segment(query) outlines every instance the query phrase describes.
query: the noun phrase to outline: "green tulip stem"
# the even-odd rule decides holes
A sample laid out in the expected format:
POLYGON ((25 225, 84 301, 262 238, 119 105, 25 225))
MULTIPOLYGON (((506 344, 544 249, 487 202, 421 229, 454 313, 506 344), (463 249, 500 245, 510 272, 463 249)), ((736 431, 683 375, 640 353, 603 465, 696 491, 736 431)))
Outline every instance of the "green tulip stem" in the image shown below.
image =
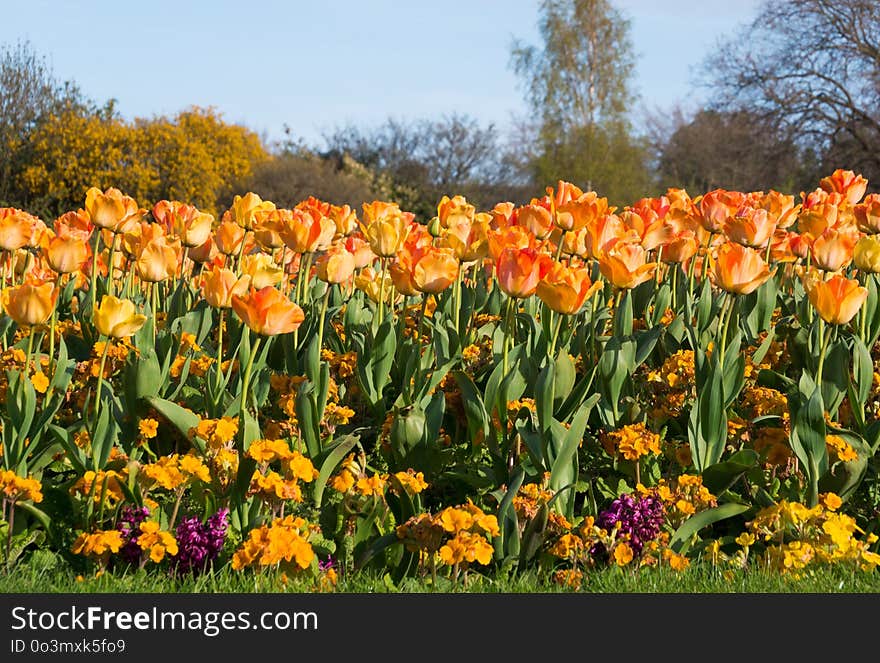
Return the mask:
POLYGON ((729 292, 724 301, 718 323, 722 324, 721 329, 721 335, 719 345, 719 366, 723 368, 726 351, 730 320, 735 304, 735 295, 729 292))
MULTIPOLYGON (((836 327, 835 325, 828 324, 826 330, 825 328, 822 334, 822 341, 820 351, 819 363, 817 368, 816 383, 818 388, 821 389, 824 365, 826 355, 826 351, 832 334, 836 327)), ((820 318, 820 330, 826 327, 825 323, 820 318)))
POLYGON ((453 292, 454 298, 454 312, 455 328, 456 334, 460 334, 460 314, 462 299, 462 283, 463 271, 461 262, 459 262, 456 279, 453 292))
POLYGON ((254 361, 258 353, 262 338, 259 334, 254 341, 243 376, 242 383, 240 409, 240 421, 239 425, 241 430, 244 430, 244 417, 247 407, 247 401, 249 384, 254 361))
POLYGON ((324 335, 324 330, 330 295, 332 287, 332 284, 328 283, 322 300, 321 314, 320 314, 318 332, 318 352, 320 357, 324 335))
POLYGON ((555 352, 560 331, 564 316, 563 314, 559 313, 555 322, 550 348, 549 356, 552 360, 555 355, 555 352))
POLYGON ((222 372, 223 342, 224 313, 224 309, 220 307, 219 312, 218 339, 217 344, 217 355, 216 360, 217 364, 216 379, 216 388, 218 399, 220 391, 222 372))
POLYGON ((377 324, 373 326, 376 327, 383 322, 384 302, 385 284, 387 269, 387 259, 381 256, 380 260, 382 265, 380 275, 379 293, 377 305, 377 324))
POLYGON ((105 342, 101 358, 96 392, 94 414, 95 425, 97 425, 99 409, 101 400, 101 393, 103 385, 103 378, 106 360, 112 341, 109 337, 105 342))
POLYGON ((94 240, 92 260, 90 288, 91 304, 91 313, 93 320, 96 306, 97 287, 98 255, 99 251, 98 249, 101 236, 101 230, 98 226, 93 229, 94 235, 94 240))

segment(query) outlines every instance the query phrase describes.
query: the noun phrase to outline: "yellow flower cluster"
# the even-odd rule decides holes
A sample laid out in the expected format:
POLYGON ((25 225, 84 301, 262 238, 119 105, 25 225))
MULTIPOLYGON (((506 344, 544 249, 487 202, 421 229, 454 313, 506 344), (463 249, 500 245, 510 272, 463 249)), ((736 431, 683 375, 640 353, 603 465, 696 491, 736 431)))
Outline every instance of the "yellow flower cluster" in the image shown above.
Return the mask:
POLYGON ((91 497, 96 504, 101 504, 103 496, 107 506, 113 506, 125 499, 120 483, 125 480, 125 476, 113 470, 101 470, 97 472, 90 470, 85 472, 83 476, 78 479, 69 491, 71 495, 79 495, 85 498, 91 497))
POLYGON ((618 454, 628 460, 636 460, 649 454, 660 455, 661 451, 659 435, 648 430, 643 422, 625 426, 620 430, 604 433, 601 437, 604 448, 609 455, 618 454))
POLYGON ((717 506, 717 498, 702 484, 702 476, 696 475, 683 474, 669 481, 660 478, 656 487, 649 488, 639 485, 637 490, 643 495, 654 493, 662 500, 665 506, 666 519, 674 528, 692 515, 700 511, 717 506))
POLYGON ((42 487, 39 481, 31 477, 21 477, 11 470, 0 471, 0 492, 6 500, 13 502, 24 500, 30 500, 37 503, 43 501, 42 487))
POLYGON ((276 519, 269 525, 264 525, 250 531, 248 537, 234 554, 232 560, 232 569, 240 570, 256 563, 263 567, 281 565, 283 561, 293 568, 305 569, 310 566, 315 557, 312 547, 308 540, 312 527, 303 518, 289 516, 276 519))
POLYGON ((197 480, 206 483, 211 481, 210 470, 194 453, 181 456, 177 454, 161 457, 154 463, 143 465, 140 470, 139 476, 148 488, 157 487, 173 490, 197 480))
POLYGON ((137 539, 138 546, 145 551, 149 551, 149 557, 153 562, 158 563, 162 561, 166 555, 173 556, 178 553, 178 547, 175 537, 168 532, 161 530, 159 523, 155 521, 147 521, 140 524, 140 533, 137 539))
POLYGON ((844 462, 854 461, 858 459, 858 455, 849 443, 840 436, 831 434, 826 436, 826 446, 829 456, 833 460, 838 460, 844 462))
MULTIPOLYGON (((783 500, 758 512, 753 520, 747 523, 750 533, 768 543, 761 560, 762 564, 784 573, 796 573, 812 563, 854 563, 864 570, 872 570, 880 564, 880 555, 869 550, 870 546, 877 541, 876 535, 868 535, 862 540, 857 539, 857 533, 864 534, 852 517, 837 512, 842 503, 841 499, 832 492, 820 495, 819 503, 811 509, 800 503, 783 500)), ((749 537, 739 542, 745 547, 754 542, 755 538, 749 537)))
POLYGON ((234 439, 238 432, 239 424, 237 417, 224 417, 217 419, 201 419, 196 427, 190 429, 189 434, 192 437, 198 437, 205 441, 211 449, 215 450, 226 445, 234 439))
POLYGON ((491 561, 494 550, 490 542, 491 538, 501 535, 496 516, 485 513, 470 501, 466 504, 455 507, 448 507, 436 514, 425 513, 414 517, 397 527, 396 533, 409 551, 419 553, 421 564, 428 560, 433 563, 435 554, 439 556, 441 562, 452 567, 466 569, 469 564, 476 562, 485 565, 491 561))
POLYGON ((123 544, 122 534, 117 530, 105 530, 90 533, 82 532, 78 537, 70 550, 75 554, 86 556, 101 560, 105 562, 111 553, 117 553, 123 544))

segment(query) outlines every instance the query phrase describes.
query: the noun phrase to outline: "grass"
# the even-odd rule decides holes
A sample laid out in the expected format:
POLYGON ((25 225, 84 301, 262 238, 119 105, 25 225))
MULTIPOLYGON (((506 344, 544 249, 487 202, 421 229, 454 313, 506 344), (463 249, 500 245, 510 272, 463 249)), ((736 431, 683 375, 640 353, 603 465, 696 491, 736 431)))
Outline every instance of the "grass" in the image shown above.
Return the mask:
MULTIPOLYGON (((815 567, 802 571, 800 577, 755 570, 723 570, 702 562, 680 573, 666 568, 637 570, 612 568, 587 573, 582 592, 593 593, 872 593, 880 593, 880 571, 866 572, 844 565, 815 567)), ((0 593, 254 593, 317 592, 315 581, 293 577, 289 579, 280 572, 236 572, 227 567, 198 577, 175 578, 153 572, 140 571, 131 573, 81 577, 65 565, 29 564, 18 564, 10 573, 0 573, 0 593)), ((466 586, 460 582, 455 585, 442 578, 434 588, 428 579, 405 578, 395 585, 389 578, 362 572, 353 576, 340 578, 334 591, 346 593, 419 593, 442 592, 503 593, 556 593, 577 591, 556 585, 547 577, 532 573, 490 577, 471 573, 466 586)))

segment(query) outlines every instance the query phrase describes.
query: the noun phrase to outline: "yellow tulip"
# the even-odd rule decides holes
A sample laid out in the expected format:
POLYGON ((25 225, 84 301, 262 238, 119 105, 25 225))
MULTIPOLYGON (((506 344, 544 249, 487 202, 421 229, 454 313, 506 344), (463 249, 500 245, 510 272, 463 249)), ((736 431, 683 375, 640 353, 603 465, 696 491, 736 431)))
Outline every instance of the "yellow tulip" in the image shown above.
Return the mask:
POLYGON ((137 332, 145 323, 147 319, 145 315, 137 314, 134 302, 117 298, 111 295, 104 295, 100 304, 94 312, 93 321, 98 331, 105 336, 116 338, 125 338, 137 332))
POLYGON ((34 325, 46 323, 55 307, 59 293, 53 282, 49 281, 39 284, 27 283, 4 290, 0 296, 0 302, 4 311, 19 325, 34 325))

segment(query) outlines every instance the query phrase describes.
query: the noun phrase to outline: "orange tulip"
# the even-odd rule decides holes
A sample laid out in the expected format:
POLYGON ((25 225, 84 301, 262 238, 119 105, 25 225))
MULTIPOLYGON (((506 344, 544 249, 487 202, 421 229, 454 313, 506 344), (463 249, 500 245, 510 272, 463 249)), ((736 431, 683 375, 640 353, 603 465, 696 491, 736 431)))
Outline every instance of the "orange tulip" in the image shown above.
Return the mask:
POLYGON ((722 231, 729 218, 734 216, 739 208, 746 202, 746 193, 716 189, 705 194, 700 201, 699 206, 700 219, 704 229, 712 233, 718 233, 722 231))
POLYGON ((72 273, 80 270, 91 256, 91 248, 85 239, 75 236, 61 236, 51 232, 44 245, 43 253, 52 269, 59 273, 72 273))
POLYGON ((263 201, 260 196, 252 192, 249 192, 243 196, 237 194, 233 200, 232 206, 223 214, 222 220, 234 222, 242 228, 248 230, 253 229, 255 218, 259 212, 275 209, 275 204, 270 201, 263 201))
POLYGON ((510 225, 497 230, 490 231, 487 238, 488 254, 496 263, 502 252, 508 248, 515 248, 519 249, 530 248, 536 248, 538 244, 534 235, 529 230, 522 226, 514 225, 510 225))
POLYGON ((321 255, 316 262, 316 272, 319 279, 328 283, 342 283, 348 281, 351 277, 355 269, 355 258, 341 243, 333 246, 326 252, 321 255))
POLYGON ((529 230, 537 239, 544 239, 548 237, 553 227, 553 220, 549 198, 546 197, 542 199, 532 199, 531 203, 520 207, 516 209, 517 219, 517 224, 529 230))
POLYGON ((452 225, 456 225, 464 223, 468 224, 472 223, 475 217, 475 206, 469 203, 464 196, 457 195, 450 199, 449 197, 444 195, 438 205, 438 218, 443 229, 448 228, 452 225))
POLYGON ((130 220, 139 218, 143 213, 134 199, 124 194, 118 189, 112 187, 102 192, 98 187, 91 187, 86 194, 85 207, 91 222, 102 228, 114 231, 122 224, 130 220))
POLYGON ((620 241, 628 243, 640 243, 640 238, 636 232, 627 228, 620 216, 613 214, 607 214, 593 220, 585 226, 586 231, 585 242, 586 248, 590 256, 596 259, 600 258, 610 246, 620 241))
POLYGON ((227 268, 215 266, 202 275, 200 286, 202 295, 209 305, 216 308, 230 308, 232 304, 232 295, 242 297, 249 291, 251 283, 251 277, 247 275, 238 278, 234 272, 227 268))
POLYGON ((53 223, 53 228, 57 236, 68 237, 75 237, 87 242, 95 228, 85 210, 79 209, 80 210, 66 212, 57 218, 53 223))
POLYGON ((5 289, 0 295, 0 302, 4 311, 19 325, 36 325, 45 323, 50 317, 58 299, 59 292, 52 281, 41 283, 26 282, 19 286, 5 289))
POLYGON ((257 253, 243 256, 241 268, 242 274, 247 275, 251 277, 251 286, 257 290, 280 283, 284 277, 283 269, 275 263, 270 255, 263 253, 257 253))
POLYGON ((196 247, 192 247, 187 250, 188 257, 197 263, 211 263, 219 254, 219 250, 212 236, 209 236, 207 240, 202 244, 196 247))
POLYGON ((637 234, 643 247, 647 250, 652 250, 671 241, 676 233, 675 225, 666 222, 665 216, 669 206, 668 200, 664 197, 651 199, 641 199, 634 205, 625 209, 619 216, 625 227, 637 234))
POLYGON ((165 228, 167 234, 179 237, 183 246, 190 248, 199 246, 205 242, 210 235, 215 218, 210 214, 199 211, 196 207, 176 201, 162 200, 155 204, 152 211, 153 218, 165 228))
POLYGON ((336 227, 336 234, 344 237, 350 235, 358 226, 357 214, 348 204, 340 206, 332 205, 328 215, 336 227))
POLYGON ((766 210, 769 216, 775 223, 777 228, 786 229, 792 226, 795 222, 800 209, 800 205, 794 205, 794 196, 783 194, 774 190, 770 190, 767 194, 762 197, 759 206, 762 209, 766 210))
POLYGON ((600 281, 593 283, 590 278, 589 271, 586 267, 571 267, 555 262, 550 270, 537 285, 536 294, 552 310, 562 314, 572 315, 578 312, 586 300, 603 285, 600 281))
MULTIPOLYGON (((607 198, 599 198, 595 191, 589 191, 556 206, 555 225, 563 231, 576 231, 613 212, 615 208, 609 208, 607 198)), ((571 190, 572 195, 577 191, 571 190)))
POLYGON ((35 233, 39 219, 31 214, 15 208, 0 208, 0 249, 8 251, 15 251, 28 245, 35 233))
POLYGON ((160 282, 174 277, 178 272, 182 258, 182 246, 179 239, 171 241, 163 235, 138 246, 136 254, 135 265, 136 271, 141 280, 147 282, 160 282))
POLYGON ((839 193, 849 205, 854 205, 860 201, 864 195, 868 184, 867 180, 859 174, 855 174, 853 171, 837 169, 831 175, 820 180, 819 185, 821 189, 830 193, 839 193))
POLYGON ((717 257, 715 261, 713 275, 715 284, 726 291, 737 294, 749 294, 755 290, 775 273, 776 267, 771 271, 759 252, 754 249, 732 242, 727 242, 718 249, 717 257))
POLYGON ((735 215, 729 218, 724 225, 724 232, 729 239, 736 243, 755 248, 761 248, 766 246, 776 227, 775 222, 769 212, 762 208, 754 208, 746 204, 737 211, 735 215))
POLYGON ((868 234, 876 234, 880 233, 880 194, 873 193, 867 195, 862 202, 853 207, 853 211, 859 230, 868 234))
POLYGON ((298 305, 291 301, 275 288, 270 285, 259 290, 251 289, 249 293, 245 296, 232 295, 231 300, 232 308, 247 326, 256 333, 266 336, 270 336, 292 332, 299 328, 304 319, 304 312, 298 305))
POLYGON ((510 297, 519 298, 526 298, 535 293, 539 281, 546 275, 553 263, 552 257, 533 248, 518 248, 508 247, 501 252, 496 262, 496 274, 499 287, 510 297))
POLYGON ((803 202, 797 219, 798 223, 798 232, 816 237, 827 229, 846 222, 848 216, 840 209, 844 202, 842 194, 836 193, 829 193, 820 188, 815 190, 809 194, 802 193, 803 202))
POLYGON ((697 253, 698 247, 698 242, 694 231, 690 230, 682 230, 675 235, 668 243, 664 245, 662 255, 663 262, 672 263, 684 263, 697 253))
POLYGON ((355 269, 361 269, 372 263, 377 257, 373 252, 369 244, 359 231, 355 231, 345 238, 345 249, 354 256, 355 265, 355 269))
POLYGON ((241 247, 245 237, 245 230, 239 225, 233 221, 227 219, 220 222, 217 227, 214 233, 214 240, 219 251, 228 256, 237 255, 241 247))
POLYGON ((804 286, 811 304, 822 319, 828 324, 847 324, 857 313, 867 298, 868 290, 864 287, 860 286, 858 281, 836 274, 826 281, 821 279, 813 273, 808 273, 804 279, 804 286))
POLYGON ((479 213, 471 220, 467 220, 459 216, 450 218, 440 240, 440 245, 452 249, 458 259, 462 262, 470 262, 484 258, 488 252, 488 237, 490 216, 486 213, 479 213))
POLYGON ((815 266, 827 271, 837 271, 851 262, 854 248, 859 238, 859 232, 853 225, 839 228, 829 228, 813 240, 810 246, 812 261, 815 266))
POLYGON ((303 209, 283 210, 285 212, 278 217, 278 232, 286 246, 296 253, 312 253, 328 246, 336 231, 336 226, 330 218, 303 209))
POLYGON ((110 295, 104 295, 99 306, 95 310, 93 316, 94 325, 100 333, 106 336, 116 338, 125 338, 137 332, 145 323, 147 319, 143 314, 136 313, 135 305, 133 301, 120 299, 110 295))
POLYGON ((421 292, 436 294, 446 289, 456 281, 458 275, 459 263, 451 249, 436 247, 429 247, 413 266, 412 274, 415 288, 421 292))
POLYGON ((600 272, 615 286, 619 288, 630 289, 650 279, 654 273, 658 263, 646 263, 647 253, 640 243, 619 240, 611 242, 598 259, 600 272))

